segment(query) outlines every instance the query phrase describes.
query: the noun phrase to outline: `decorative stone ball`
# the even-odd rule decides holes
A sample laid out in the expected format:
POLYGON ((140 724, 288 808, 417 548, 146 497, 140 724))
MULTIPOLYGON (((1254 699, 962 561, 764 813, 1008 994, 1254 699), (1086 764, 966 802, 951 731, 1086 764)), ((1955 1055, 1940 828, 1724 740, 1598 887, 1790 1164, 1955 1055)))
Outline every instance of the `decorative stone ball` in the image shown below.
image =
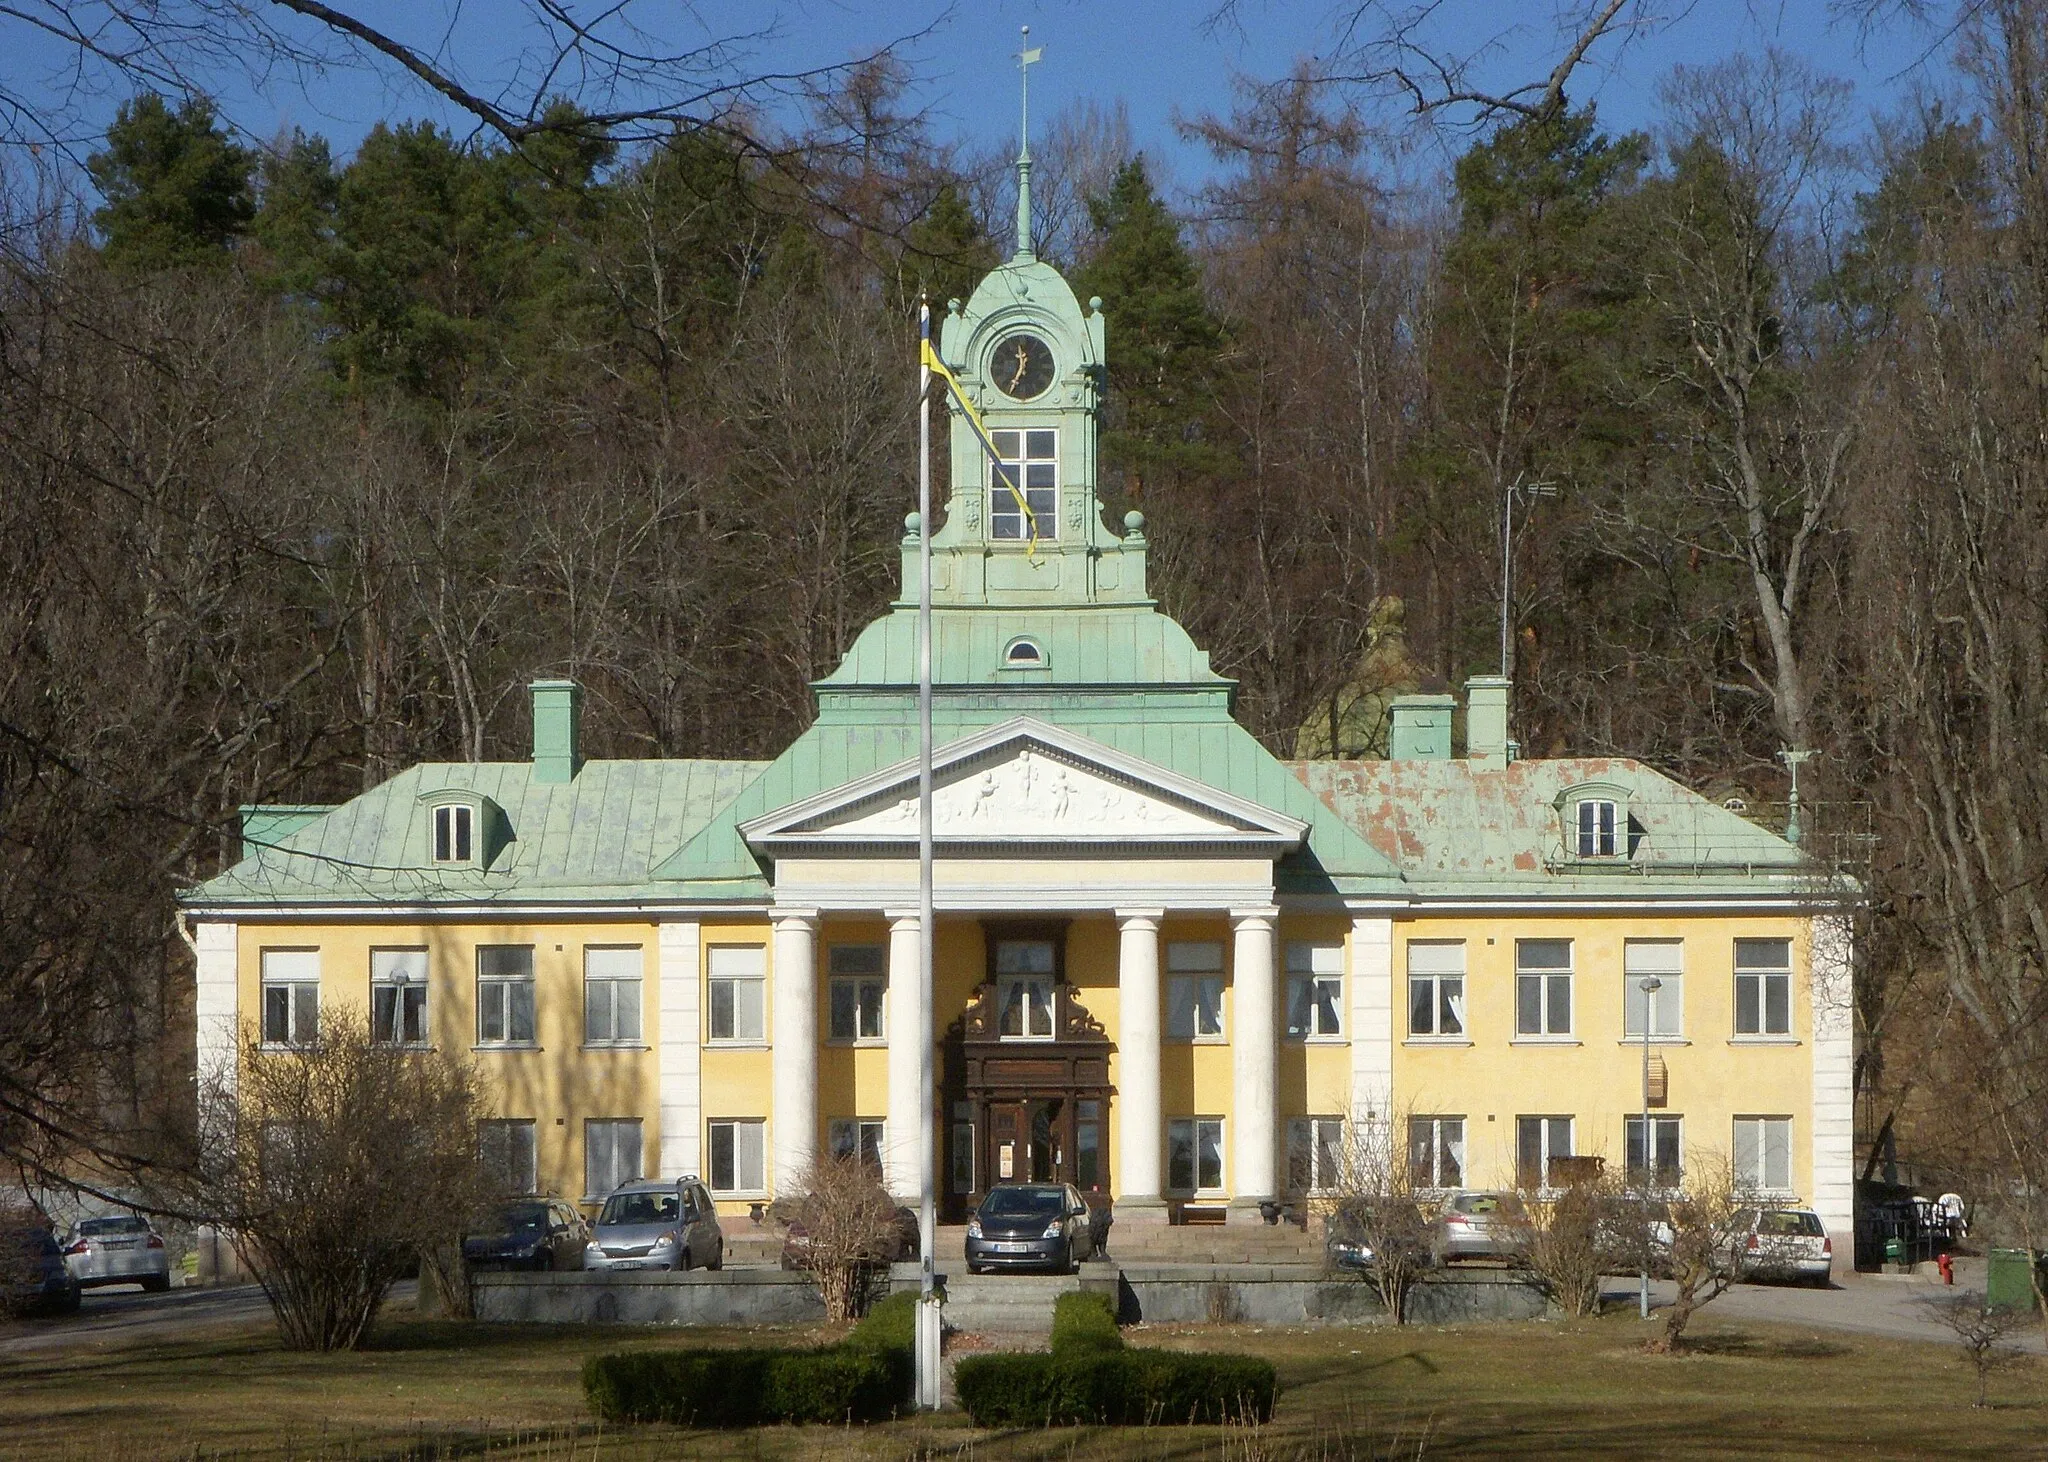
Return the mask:
POLYGON ((1127 530, 1131 532, 1142 532, 1145 524, 1145 516, 1140 510, 1132 509, 1125 514, 1124 523, 1127 530))
POLYGON ((913 511, 905 515, 904 522, 905 534, 909 537, 915 538, 921 535, 921 517, 918 512, 913 511))
POLYGON ((1091 313, 1097 313, 1101 311, 1103 307, 1103 300, 1098 296, 1092 296, 1088 302, 1088 308, 1091 313))

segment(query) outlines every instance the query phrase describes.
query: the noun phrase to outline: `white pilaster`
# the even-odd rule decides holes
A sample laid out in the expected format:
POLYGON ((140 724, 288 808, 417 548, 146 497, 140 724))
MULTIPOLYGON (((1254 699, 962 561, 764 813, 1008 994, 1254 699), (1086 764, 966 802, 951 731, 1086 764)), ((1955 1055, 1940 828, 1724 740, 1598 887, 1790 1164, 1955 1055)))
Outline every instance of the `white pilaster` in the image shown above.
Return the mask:
POLYGON ((1259 1202, 1277 1199, 1278 1109, 1278 999, 1276 945, 1277 909, 1232 910, 1234 940, 1232 1021, 1229 1036, 1233 1059, 1233 1142, 1234 1172, 1228 1180, 1232 1195, 1228 1216, 1231 1221, 1257 1222, 1259 1202))
POLYGON ((817 1145, 817 1103, 816 954, 818 918, 815 910, 778 910, 773 913, 773 932, 770 1039, 772 1048, 770 1100, 771 1168, 773 1192, 784 1195, 798 1187, 817 1145))
POLYGON ((914 910, 889 912, 888 995, 886 1015, 887 1065, 887 1102, 884 1163, 885 1180, 890 1192, 907 1205, 917 1203, 921 1182, 918 1147, 920 1132, 921 1070, 918 1046, 920 971, 920 918, 914 910))
POLYGON ((1854 1263, 1854 1104, 1853 930, 1846 915, 1815 916, 1811 925, 1810 991, 1812 1023, 1811 1204, 1833 1241, 1836 1270, 1846 1272, 1854 1263))
POLYGON ((1389 916, 1355 918, 1351 925, 1349 1035, 1351 1054, 1351 1123, 1386 1121, 1393 1101, 1394 996, 1393 925, 1389 916))
POLYGON ((669 1179, 701 1173, 701 1066, 700 993, 702 986, 700 922, 693 920, 664 921, 658 925, 657 971, 659 1164, 655 1175, 669 1179))
POLYGON ((202 1090, 217 1078, 230 1094, 236 1089, 239 1040, 238 983, 238 923, 207 921, 196 924, 193 933, 196 961, 196 1074, 202 1090))
POLYGON ((1115 1180, 1117 1220, 1163 1219, 1167 1214, 1162 1194, 1161 1002, 1159 930, 1163 909, 1117 911, 1120 933, 1117 1107, 1119 1139, 1115 1180))

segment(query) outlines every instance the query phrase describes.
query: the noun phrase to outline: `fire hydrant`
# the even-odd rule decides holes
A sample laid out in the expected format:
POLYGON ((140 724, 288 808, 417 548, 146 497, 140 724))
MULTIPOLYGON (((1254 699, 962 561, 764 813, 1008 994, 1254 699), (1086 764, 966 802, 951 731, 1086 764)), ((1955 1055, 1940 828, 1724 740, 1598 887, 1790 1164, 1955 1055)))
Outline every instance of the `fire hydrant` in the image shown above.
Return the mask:
POLYGON ((1951 1255, 1944 1251, 1937 1256, 1936 1262, 1943 1284, 1951 1286, 1955 1283, 1951 1255))

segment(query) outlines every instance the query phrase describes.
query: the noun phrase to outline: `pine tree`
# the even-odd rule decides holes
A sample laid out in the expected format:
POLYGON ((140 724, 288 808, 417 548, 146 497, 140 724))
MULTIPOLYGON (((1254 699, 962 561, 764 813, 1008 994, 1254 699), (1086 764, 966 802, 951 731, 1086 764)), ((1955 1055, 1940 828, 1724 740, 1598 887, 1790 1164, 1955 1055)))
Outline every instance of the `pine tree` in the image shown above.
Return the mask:
POLYGON ((233 142, 219 124, 212 104, 204 97, 193 96, 173 111, 161 95, 146 93, 123 103, 107 133, 106 148, 89 156, 86 169, 106 203, 92 217, 104 237, 104 255, 111 264, 138 270, 225 264, 232 244, 247 231, 256 210, 252 188, 253 154, 233 142))
POLYGON ((949 298, 968 299, 979 280, 999 263, 995 246, 953 182, 941 186, 928 210, 910 227, 899 269, 908 302, 912 308, 921 292, 928 296, 936 310, 942 311, 949 298))

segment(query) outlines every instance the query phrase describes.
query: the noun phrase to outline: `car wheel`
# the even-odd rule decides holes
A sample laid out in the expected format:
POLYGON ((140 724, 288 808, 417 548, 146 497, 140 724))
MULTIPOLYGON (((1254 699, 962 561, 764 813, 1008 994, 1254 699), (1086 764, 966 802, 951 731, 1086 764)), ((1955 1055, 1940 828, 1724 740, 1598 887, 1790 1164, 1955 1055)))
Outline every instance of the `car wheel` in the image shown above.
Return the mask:
POLYGON ((714 1249, 712 1258, 706 1266, 708 1270, 715 1272, 722 1270, 723 1258, 723 1246, 721 1238, 719 1245, 714 1249))
POLYGON ((168 1275, 145 1277, 142 1282, 143 1289, 147 1292, 164 1292, 170 1289, 170 1280, 168 1275))

